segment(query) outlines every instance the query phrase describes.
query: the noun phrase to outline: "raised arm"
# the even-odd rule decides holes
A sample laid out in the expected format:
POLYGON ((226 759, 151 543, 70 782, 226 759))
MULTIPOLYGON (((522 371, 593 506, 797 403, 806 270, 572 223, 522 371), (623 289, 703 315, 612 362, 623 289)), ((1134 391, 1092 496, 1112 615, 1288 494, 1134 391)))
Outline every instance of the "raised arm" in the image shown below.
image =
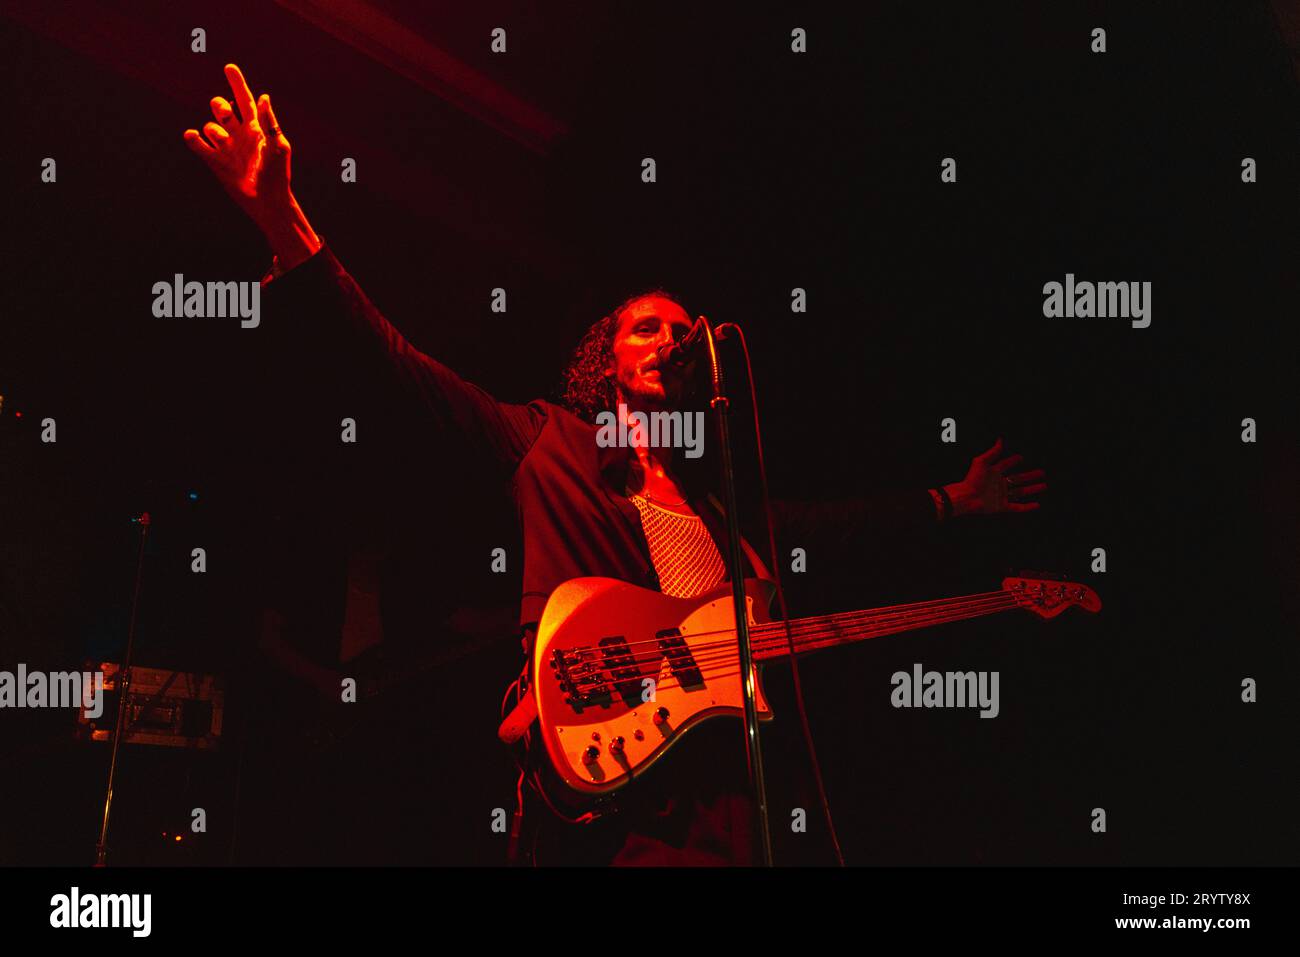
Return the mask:
POLYGON ((204 125, 205 138, 192 128, 183 133, 189 148, 204 161, 228 194, 262 231, 275 255, 272 280, 264 289, 268 317, 290 309, 308 315, 329 334, 342 331, 348 345, 363 350, 358 359, 373 360, 397 382, 403 394, 437 426, 484 450, 501 467, 511 470, 529 449, 546 420, 546 404, 515 405, 501 402, 414 347, 376 308, 311 226, 291 190, 291 146, 276 117, 268 93, 255 100, 238 66, 229 63, 224 69, 235 103, 218 96, 209 101, 215 120, 204 125))
POLYGON ((238 112, 237 116, 231 102, 217 95, 209 103, 215 119, 202 127, 207 140, 196 129, 187 129, 183 135, 188 147, 204 161, 233 201, 262 229, 282 270, 292 269, 319 250, 321 243, 291 191, 291 146, 276 120, 268 93, 255 100, 237 64, 227 64, 224 69, 238 112))

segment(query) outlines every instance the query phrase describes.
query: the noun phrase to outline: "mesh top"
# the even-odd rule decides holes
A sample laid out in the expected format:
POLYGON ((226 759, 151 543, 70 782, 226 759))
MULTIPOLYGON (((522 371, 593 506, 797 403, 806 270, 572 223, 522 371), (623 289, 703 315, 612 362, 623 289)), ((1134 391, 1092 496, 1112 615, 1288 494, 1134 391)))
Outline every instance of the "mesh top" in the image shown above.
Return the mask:
POLYGON ((676 597, 694 597, 710 590, 723 582, 726 576, 725 563, 702 519, 695 515, 687 516, 657 506, 640 495, 631 495, 631 500, 641 513, 642 523, 662 593, 676 597))

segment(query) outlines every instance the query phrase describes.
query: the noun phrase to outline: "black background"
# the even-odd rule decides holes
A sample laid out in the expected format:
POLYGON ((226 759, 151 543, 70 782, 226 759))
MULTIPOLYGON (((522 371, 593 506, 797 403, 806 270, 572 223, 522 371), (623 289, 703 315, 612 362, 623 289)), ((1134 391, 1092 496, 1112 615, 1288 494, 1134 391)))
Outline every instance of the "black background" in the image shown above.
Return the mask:
MULTIPOLYGON (((391 409, 385 384, 357 382, 323 330, 286 355, 235 322, 154 319, 151 286, 172 276, 256 280, 271 253, 181 140, 227 89, 220 67, 237 61, 257 94, 269 90, 294 149, 294 189, 313 224, 384 313, 418 345, 505 400, 548 394, 581 331, 634 288, 661 282, 716 321, 740 321, 750 337, 774 492, 815 498, 953 482, 997 436, 1049 475, 1041 512, 961 521, 930 540, 787 576, 798 614, 989 590, 1011 569, 1051 569, 1094 586, 1105 604, 1101 616, 998 617, 815 656, 802 666, 810 712, 847 860, 860 864, 1258 864, 1295 862, 1296 434, 1294 388, 1297 86, 1269 4, 1032 5, 958 11, 918 5, 907 13, 569 6, 544 16, 525 4, 384 4, 374 6, 559 120, 565 131, 539 150, 507 136, 281 7, 254 3, 18 6, 6 11, 5 314, 0 342, 0 668, 60 669, 121 653, 134 573, 136 511, 152 513, 136 662, 219 672, 231 681, 230 729, 221 755, 127 749, 120 771, 113 844, 120 860, 189 863, 502 863, 504 840, 488 830, 491 808, 512 806, 515 775, 495 736, 498 700, 519 664, 513 635, 472 647, 446 621, 467 607, 509 622, 518 582, 489 574, 488 550, 512 544, 505 501, 391 409), (286 728, 319 706, 252 651, 257 600, 269 593, 312 610, 298 637, 309 655, 336 653, 346 555, 365 544, 384 549, 385 636, 396 661, 443 641, 460 656, 420 676, 418 693, 356 716, 333 750, 309 754, 286 728), (1001 671, 1001 714, 891 709, 889 674, 912 666, 1001 671), (1042 317, 1042 283, 1078 279, 1152 282, 1152 324, 1042 317), (182 850, 156 841, 206 806, 210 832, 182 850), (332 424, 356 407, 375 440, 340 450, 332 424), (189 574, 189 549, 207 547, 210 572, 189 574), (359 183, 339 183, 340 157, 357 158, 359 183), (487 51, 492 27, 508 29, 508 55, 487 51), (808 29, 808 54, 789 52, 791 27, 808 29), (43 416, 58 420, 57 445, 38 441, 43 416), (794 286, 808 289, 808 314, 789 313, 794 286), (1258 160, 1259 183, 1240 182, 1241 157, 1258 160), (1092 27, 1108 29, 1108 53, 1089 52, 1092 27), (944 156, 957 158, 958 184, 939 183, 944 156), (208 53, 189 52, 192 27, 207 28, 208 53), (507 314, 489 312, 490 289, 508 290, 507 314), (1258 680, 1259 703, 1240 703, 1242 678, 1258 680), (39 182, 44 156, 57 158, 58 184, 39 182), (658 183, 640 182, 642 157, 657 158, 658 183), (1091 808, 1107 809, 1108 833, 1091 833, 1091 808), (958 420, 958 443, 939 442, 945 416, 958 420), (1108 572, 1090 573, 1092 548, 1107 549, 1108 572), (1239 440, 1245 416, 1258 421, 1258 443, 1239 440)), ((68 715, 1 711, 0 863, 81 864, 94 854, 105 752, 72 742, 68 715)), ((787 675, 773 669, 769 770, 778 831, 804 792, 787 675)), ((779 861, 827 863, 820 821, 810 807, 811 836, 777 835, 779 861)))

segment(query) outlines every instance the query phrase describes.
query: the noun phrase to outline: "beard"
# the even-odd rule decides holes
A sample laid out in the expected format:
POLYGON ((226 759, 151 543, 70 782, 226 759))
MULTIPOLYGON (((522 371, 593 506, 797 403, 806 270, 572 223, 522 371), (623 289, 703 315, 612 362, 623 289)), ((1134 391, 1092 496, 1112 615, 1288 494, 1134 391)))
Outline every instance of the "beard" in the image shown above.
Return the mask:
POLYGON ((681 408, 692 392, 692 380, 675 371, 658 370, 661 374, 657 377, 647 378, 644 372, 626 376, 620 379, 616 391, 630 409, 643 408, 653 410, 673 411, 681 408))

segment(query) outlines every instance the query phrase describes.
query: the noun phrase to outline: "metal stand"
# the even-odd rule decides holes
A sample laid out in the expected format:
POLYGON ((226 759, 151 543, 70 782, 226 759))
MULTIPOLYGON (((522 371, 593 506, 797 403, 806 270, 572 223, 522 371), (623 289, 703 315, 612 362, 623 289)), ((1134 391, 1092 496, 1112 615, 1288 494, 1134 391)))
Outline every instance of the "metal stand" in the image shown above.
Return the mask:
POLYGON ((710 405, 715 412, 721 447, 724 502, 728 532, 728 563, 731 569, 733 599, 742 684, 747 767, 750 787, 756 807, 757 830, 760 835, 763 866, 770 867, 773 863, 768 811, 755 696, 755 686, 743 570, 743 558, 734 480, 734 469, 729 428, 729 405, 713 329, 705 316, 699 316, 706 341, 710 367, 711 396, 710 405))
POLYGON ((142 574, 145 543, 150 523, 150 514, 146 512, 131 521, 140 526, 141 533, 134 590, 129 623, 127 644, 118 680, 119 702, 112 742, 109 773, 100 836, 96 848, 96 867, 106 866, 107 847, 106 842, 109 825, 116 765, 126 712, 131 673, 135 629, 142 574))

